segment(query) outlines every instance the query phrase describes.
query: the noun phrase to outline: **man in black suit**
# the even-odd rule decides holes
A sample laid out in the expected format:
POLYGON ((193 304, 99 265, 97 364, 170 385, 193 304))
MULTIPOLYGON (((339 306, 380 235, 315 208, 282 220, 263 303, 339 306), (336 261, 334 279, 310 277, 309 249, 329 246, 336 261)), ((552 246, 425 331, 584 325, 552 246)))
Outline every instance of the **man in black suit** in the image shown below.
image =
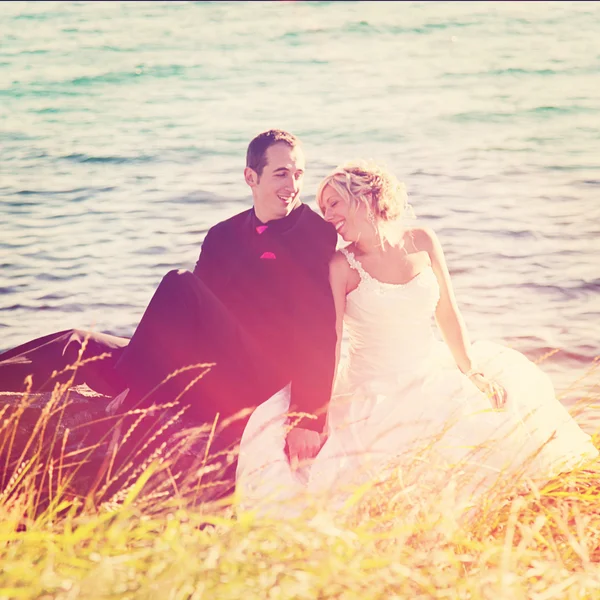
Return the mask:
MULTIPOLYGON (((335 362, 335 313, 328 278, 328 263, 336 248, 336 231, 299 200, 306 162, 298 139, 285 131, 271 130, 254 137, 248 148, 244 178, 252 191, 254 207, 212 227, 206 236, 194 271, 171 271, 163 278, 130 341, 124 338, 71 330, 40 338, 0 355, 0 389, 19 389, 25 374, 32 373, 35 387, 41 388, 54 368, 58 370, 78 353, 83 338, 90 337, 84 358, 109 350, 111 359, 91 362, 82 369, 76 380, 106 394, 126 389, 121 396, 124 409, 168 402, 179 396, 188 406, 189 424, 220 422, 265 400, 291 382, 291 412, 306 413, 289 432, 287 442, 290 459, 312 458, 320 448, 326 408, 330 396, 335 362), (198 381, 194 381, 203 370, 185 367, 201 363, 215 363, 198 381)), ((218 448, 238 442, 245 423, 245 418, 219 432, 218 448)))

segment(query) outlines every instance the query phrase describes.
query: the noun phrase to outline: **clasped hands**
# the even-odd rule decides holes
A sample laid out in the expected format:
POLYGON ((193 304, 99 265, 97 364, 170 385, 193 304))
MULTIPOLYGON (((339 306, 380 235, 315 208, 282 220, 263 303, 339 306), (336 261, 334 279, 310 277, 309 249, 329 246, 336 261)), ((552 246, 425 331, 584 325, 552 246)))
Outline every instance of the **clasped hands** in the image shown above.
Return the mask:
POLYGON ((291 467, 295 470, 305 462, 316 457, 322 446, 326 438, 325 434, 305 428, 295 427, 288 432, 286 440, 287 444, 287 452, 291 467))

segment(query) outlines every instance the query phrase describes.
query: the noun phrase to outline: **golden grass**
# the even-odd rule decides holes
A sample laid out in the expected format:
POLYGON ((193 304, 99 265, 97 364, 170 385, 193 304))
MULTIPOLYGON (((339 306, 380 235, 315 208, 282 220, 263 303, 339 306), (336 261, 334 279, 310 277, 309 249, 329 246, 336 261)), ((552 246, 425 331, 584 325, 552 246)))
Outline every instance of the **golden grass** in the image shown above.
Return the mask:
MULTIPOLYGON (((31 396, 25 393, 17 406, 0 408, 0 598, 62 599, 81 598, 213 599, 270 598, 498 598, 548 600, 556 598, 600 598, 600 464, 595 463, 525 492, 519 482, 507 480, 503 489, 482 499, 468 514, 454 503, 451 489, 436 495, 424 485, 400 486, 397 475, 363 489, 343 514, 312 513, 285 520, 238 512, 230 501, 212 502, 206 499, 211 480, 204 455, 187 462, 183 470, 174 466, 189 438, 179 434, 176 444, 165 444, 155 430, 147 432, 146 453, 130 460, 115 460, 121 445, 109 443, 115 425, 107 420, 106 435, 91 439, 93 444, 70 450, 69 441, 77 432, 56 433, 69 404, 68 383, 57 385, 27 439, 19 439, 19 424, 31 403, 31 396), (92 478, 80 477, 94 453, 95 443, 109 442, 92 478)), ((147 413, 141 410, 135 428, 143 427, 147 413)), ((155 426, 165 428, 169 418, 155 426)))

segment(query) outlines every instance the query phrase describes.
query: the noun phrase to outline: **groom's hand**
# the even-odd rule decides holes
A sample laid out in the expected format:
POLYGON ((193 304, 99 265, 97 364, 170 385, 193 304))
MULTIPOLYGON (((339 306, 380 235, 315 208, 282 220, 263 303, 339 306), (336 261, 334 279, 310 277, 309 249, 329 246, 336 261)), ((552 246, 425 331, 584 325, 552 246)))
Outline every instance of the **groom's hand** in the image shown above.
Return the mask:
POLYGON ((297 427, 292 429, 287 435, 287 452, 291 467, 296 468, 298 464, 314 458, 318 453, 322 444, 322 436, 318 432, 311 430, 297 427))

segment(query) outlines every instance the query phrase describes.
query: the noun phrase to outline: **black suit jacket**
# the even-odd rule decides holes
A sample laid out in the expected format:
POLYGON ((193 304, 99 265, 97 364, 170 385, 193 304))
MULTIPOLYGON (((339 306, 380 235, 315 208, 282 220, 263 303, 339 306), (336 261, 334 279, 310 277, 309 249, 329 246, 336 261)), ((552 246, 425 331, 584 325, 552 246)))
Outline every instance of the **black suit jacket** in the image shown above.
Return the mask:
POLYGON ((329 281, 329 262, 335 250, 337 238, 335 230, 306 205, 301 205, 287 217, 263 225, 256 217, 252 208, 214 226, 207 233, 194 271, 225 305, 256 343, 261 353, 257 375, 267 397, 291 382, 291 411, 309 413, 318 418, 301 420, 298 425, 321 432, 324 425, 326 407, 330 398, 334 374, 336 337, 335 312, 329 281))

